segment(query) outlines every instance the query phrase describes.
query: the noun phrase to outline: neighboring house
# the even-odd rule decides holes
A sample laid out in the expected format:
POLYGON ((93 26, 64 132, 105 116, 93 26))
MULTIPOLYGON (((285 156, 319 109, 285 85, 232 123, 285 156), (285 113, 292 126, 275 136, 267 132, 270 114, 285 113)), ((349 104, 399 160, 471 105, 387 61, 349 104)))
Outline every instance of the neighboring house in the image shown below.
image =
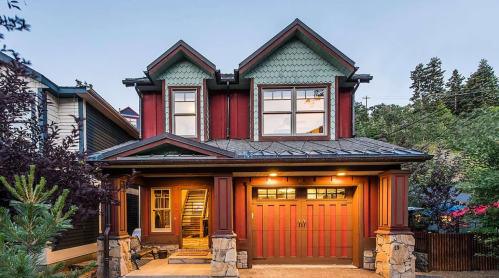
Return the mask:
MULTIPOLYGON (((350 264, 363 267, 363 251, 376 249, 376 243, 390 245, 393 241, 376 242, 376 234, 409 234, 407 213, 408 171, 401 170, 401 163, 431 159, 429 154, 370 139, 356 137, 353 118, 355 93, 361 83, 369 83, 373 78, 368 74, 359 74, 353 61, 303 23, 297 19, 242 62, 234 73, 222 74, 210 60, 181 40, 146 67, 146 77, 123 79, 125 86, 134 87, 140 98, 141 140, 127 142, 96 153, 91 157, 95 161, 104 161, 110 165, 106 170, 117 183, 133 168, 141 168, 136 182, 140 187, 140 223, 142 241, 153 241, 162 248, 194 248, 213 248, 212 275, 217 276, 237 276, 237 268, 250 267, 254 264, 350 264)), ((121 241, 127 239, 127 208, 122 206, 112 209, 112 240, 121 241)), ((131 269, 119 264, 112 269, 119 275, 125 275, 131 269)), ((386 261, 377 265, 389 268, 386 261)), ((405 253, 400 258, 408 258, 412 258, 405 253)), ((121 195, 123 204, 127 195, 121 195)), ((406 246, 400 252, 409 252, 406 246)))
MULTIPOLYGON (((29 88, 40 97, 44 91, 47 99, 48 106, 43 116, 42 121, 56 124, 59 128, 61 138, 71 134, 73 127, 77 125, 73 116, 84 118, 82 131, 80 129, 79 143, 71 147, 72 151, 80 151, 88 150, 91 154, 121 143, 139 139, 138 131, 96 92, 92 88, 59 86, 35 70, 28 68, 34 78, 29 78, 29 88)), ((54 249, 47 248, 41 261, 41 265, 49 265, 64 260, 72 260, 82 256, 90 258, 96 256, 97 246, 95 238, 100 233, 99 222, 99 217, 97 216, 82 223, 85 229, 79 229, 71 230, 56 244, 54 249)), ((0 52, 0 60, 9 62, 12 58, 0 52)), ((28 119, 32 115, 26 115, 28 119)))
POLYGON ((140 118, 139 114, 129 107, 127 107, 125 108, 120 110, 120 114, 128 121, 140 132, 140 118))

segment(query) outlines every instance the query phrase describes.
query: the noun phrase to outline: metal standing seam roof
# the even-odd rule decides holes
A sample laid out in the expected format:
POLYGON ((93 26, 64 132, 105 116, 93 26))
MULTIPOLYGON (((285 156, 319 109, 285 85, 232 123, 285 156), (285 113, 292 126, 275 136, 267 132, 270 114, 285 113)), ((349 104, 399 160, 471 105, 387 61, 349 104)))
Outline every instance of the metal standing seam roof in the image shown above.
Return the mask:
MULTIPOLYGON (((227 140, 223 139, 213 140, 204 143, 195 141, 168 133, 165 133, 160 135, 139 141, 130 141, 96 153, 91 156, 90 160, 102 160, 139 147, 164 139, 169 139, 198 148, 226 156, 230 159, 275 159, 304 158, 308 159, 331 158, 345 158, 360 159, 368 157, 374 158, 379 157, 394 158, 415 157, 428 158, 432 156, 424 152, 406 148, 367 138, 362 137, 352 138, 344 138, 333 141, 266 141, 254 142, 244 139, 235 139, 227 140)), ((186 155, 178 154, 174 155, 157 153, 159 154, 123 157, 119 159, 134 160, 169 160, 186 159, 191 158, 196 159, 203 158, 203 155, 186 155)), ((216 157, 204 155, 204 159, 216 159, 216 157)))

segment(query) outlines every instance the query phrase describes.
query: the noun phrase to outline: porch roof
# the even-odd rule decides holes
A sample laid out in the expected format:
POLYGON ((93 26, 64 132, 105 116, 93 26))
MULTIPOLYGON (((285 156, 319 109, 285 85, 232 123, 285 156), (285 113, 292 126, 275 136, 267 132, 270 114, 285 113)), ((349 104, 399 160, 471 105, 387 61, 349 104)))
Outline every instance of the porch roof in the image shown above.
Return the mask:
POLYGON ((343 138, 333 141, 271 141, 257 142, 244 139, 218 140, 212 140, 204 143, 195 141, 171 134, 165 133, 144 140, 127 142, 93 154, 89 159, 95 161, 109 160, 134 161, 171 161, 204 160, 206 164, 208 160, 236 160, 240 161, 275 160, 283 161, 289 159, 294 160, 298 159, 312 162, 320 159, 330 161, 342 161, 347 158, 349 162, 372 160, 381 160, 402 162, 431 159, 431 155, 424 152, 406 148, 363 137, 351 138, 343 138), (161 144, 168 145, 176 148, 160 148, 161 144))

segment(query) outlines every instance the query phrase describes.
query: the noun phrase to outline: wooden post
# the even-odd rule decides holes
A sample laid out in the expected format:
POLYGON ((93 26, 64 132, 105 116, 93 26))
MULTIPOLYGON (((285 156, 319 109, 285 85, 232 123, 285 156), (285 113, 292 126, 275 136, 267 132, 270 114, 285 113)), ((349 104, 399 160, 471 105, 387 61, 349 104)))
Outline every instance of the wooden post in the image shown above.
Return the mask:
POLYGON ((411 171, 399 170, 390 170, 379 174, 379 180, 380 184, 379 189, 379 224, 376 233, 389 234, 411 234, 410 230, 408 226, 408 192, 409 188, 408 177, 411 171))
POLYGON ((233 208, 233 197, 232 174, 223 174, 225 175, 215 176, 214 178, 215 204, 215 230, 214 235, 234 235, 233 226, 233 218, 232 214, 233 208))
MULTIPOLYGON (((120 206, 111 205, 111 225, 110 238, 124 237, 129 236, 127 230, 127 200, 126 191, 121 190, 117 193, 117 197, 120 202, 120 206)), ((126 181, 118 179, 114 179, 114 185, 122 189, 122 184, 126 181)))

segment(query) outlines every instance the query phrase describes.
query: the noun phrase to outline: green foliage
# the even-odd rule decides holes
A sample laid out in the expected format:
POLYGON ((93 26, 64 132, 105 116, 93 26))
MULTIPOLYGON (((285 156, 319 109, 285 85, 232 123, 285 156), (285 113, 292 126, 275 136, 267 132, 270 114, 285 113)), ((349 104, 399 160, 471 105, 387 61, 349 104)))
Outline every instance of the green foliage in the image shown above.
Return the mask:
MULTIPOLYGON (((55 273, 61 270, 64 265, 63 261, 53 267, 49 267, 42 271, 38 267, 38 263, 48 242, 61 232, 72 228, 70 218, 77 210, 77 206, 72 206, 68 211, 64 212, 65 204, 69 191, 65 189, 53 206, 45 202, 57 189, 56 185, 51 189, 45 192, 46 180, 42 177, 39 184, 34 185, 35 167, 31 165, 28 177, 16 175, 14 187, 10 185, 4 177, 0 177, 0 181, 17 200, 13 200, 9 203, 16 214, 12 217, 8 208, 0 207, 0 277, 23 278, 54 277, 55 273)), ((80 271, 74 271, 63 276, 57 275, 57 277, 77 277, 94 267, 95 263, 80 271)))
POLYGON ((443 102, 449 110, 451 110, 453 115, 459 114, 458 111, 460 111, 458 105, 458 98, 461 98, 464 91, 464 86, 463 82, 466 78, 460 74, 456 68, 452 74, 445 86, 447 89, 446 98, 443 102))
POLYGON ((499 79, 495 74, 493 68, 489 65, 485 59, 482 59, 479 64, 477 71, 470 75, 464 88, 466 94, 458 103, 460 113, 468 113, 473 111, 474 109, 491 106, 495 106, 499 105, 499 79))
POLYGON ((444 76, 445 70, 442 70, 442 61, 437 57, 433 57, 425 67, 422 63, 417 65, 414 71, 411 71, 411 76, 412 84, 410 88, 414 90, 413 95, 410 100, 412 101, 415 111, 430 111, 435 109, 440 103, 445 92, 444 83, 444 76))

